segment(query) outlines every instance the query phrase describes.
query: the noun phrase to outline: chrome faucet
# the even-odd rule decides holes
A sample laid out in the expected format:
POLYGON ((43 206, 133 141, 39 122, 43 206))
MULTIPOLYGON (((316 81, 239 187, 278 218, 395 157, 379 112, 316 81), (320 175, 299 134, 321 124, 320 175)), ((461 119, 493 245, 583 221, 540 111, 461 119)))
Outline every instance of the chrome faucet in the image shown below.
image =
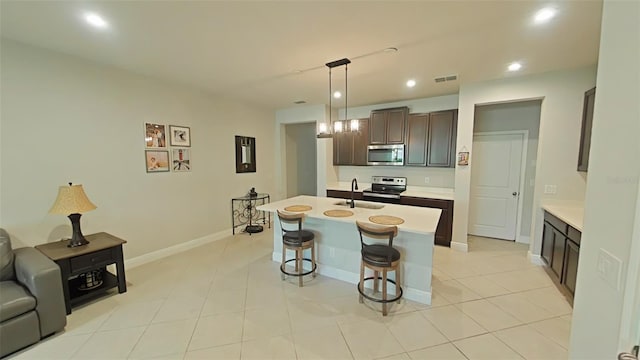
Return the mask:
POLYGON ((357 179, 355 178, 353 178, 351 184, 351 199, 350 208, 354 208, 355 206, 354 194, 354 190, 358 190, 357 179), (355 189, 354 187, 355 185, 355 189))

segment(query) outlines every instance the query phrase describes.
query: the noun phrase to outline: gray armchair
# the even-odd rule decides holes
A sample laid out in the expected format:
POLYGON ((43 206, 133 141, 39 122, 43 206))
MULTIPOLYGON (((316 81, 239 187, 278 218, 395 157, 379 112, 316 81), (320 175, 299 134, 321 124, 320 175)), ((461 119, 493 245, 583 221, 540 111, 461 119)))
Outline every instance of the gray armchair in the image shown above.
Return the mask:
POLYGON ((66 312, 60 270, 57 264, 34 248, 27 247, 12 250, 9 235, 4 229, 0 229, 0 358, 35 343, 47 336, 63 329, 66 324, 66 312))

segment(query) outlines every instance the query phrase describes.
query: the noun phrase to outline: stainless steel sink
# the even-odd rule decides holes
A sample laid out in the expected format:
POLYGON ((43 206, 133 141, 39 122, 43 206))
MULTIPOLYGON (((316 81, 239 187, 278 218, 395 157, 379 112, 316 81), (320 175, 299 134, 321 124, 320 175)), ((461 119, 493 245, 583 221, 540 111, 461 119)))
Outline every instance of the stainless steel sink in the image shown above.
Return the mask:
MULTIPOLYGON (((385 205, 368 203, 360 201, 355 201, 355 207, 358 208, 375 209, 373 210, 382 209, 385 205)), ((350 200, 345 200, 334 203, 334 205, 351 207, 350 206, 350 200)))

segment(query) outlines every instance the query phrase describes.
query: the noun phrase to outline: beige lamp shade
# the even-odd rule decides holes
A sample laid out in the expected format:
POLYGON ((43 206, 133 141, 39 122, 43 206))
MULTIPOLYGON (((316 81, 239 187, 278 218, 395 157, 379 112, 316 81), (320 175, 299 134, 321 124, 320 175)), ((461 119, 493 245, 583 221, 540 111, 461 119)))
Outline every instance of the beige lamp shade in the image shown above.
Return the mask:
POLYGON ((49 212, 52 214, 62 214, 66 215, 90 211, 96 209, 96 206, 88 198, 83 189, 82 185, 70 185, 68 186, 60 186, 57 198, 49 212))

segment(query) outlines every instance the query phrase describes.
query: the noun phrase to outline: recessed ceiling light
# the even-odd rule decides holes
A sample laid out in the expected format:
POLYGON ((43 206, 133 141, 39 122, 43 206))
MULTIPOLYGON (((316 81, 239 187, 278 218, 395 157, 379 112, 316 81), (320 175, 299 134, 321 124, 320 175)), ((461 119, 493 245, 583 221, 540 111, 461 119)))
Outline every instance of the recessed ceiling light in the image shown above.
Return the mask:
POLYGON ((100 15, 93 13, 86 13, 84 16, 85 21, 94 27, 103 29, 108 27, 109 25, 100 15))
POLYGON ((546 22, 555 16, 556 12, 556 10, 552 8, 548 7, 540 10, 535 14, 534 18, 534 22, 537 24, 541 24, 546 22))
POLYGON ((412 79, 411 79, 406 82, 406 86, 412 88, 410 87, 414 87, 416 85, 416 81, 412 79))
POLYGON ((396 52, 399 50, 395 47, 389 47, 387 48, 386 48, 382 51, 387 52, 396 52))
POLYGON ((522 65, 518 62, 513 62, 515 63, 511 63, 508 67, 508 70, 514 72, 512 71, 517 71, 521 69, 522 67, 522 65))
POLYGON ((337 98, 341 98, 342 95, 340 91, 335 91, 333 95, 333 97, 337 99, 337 98))

